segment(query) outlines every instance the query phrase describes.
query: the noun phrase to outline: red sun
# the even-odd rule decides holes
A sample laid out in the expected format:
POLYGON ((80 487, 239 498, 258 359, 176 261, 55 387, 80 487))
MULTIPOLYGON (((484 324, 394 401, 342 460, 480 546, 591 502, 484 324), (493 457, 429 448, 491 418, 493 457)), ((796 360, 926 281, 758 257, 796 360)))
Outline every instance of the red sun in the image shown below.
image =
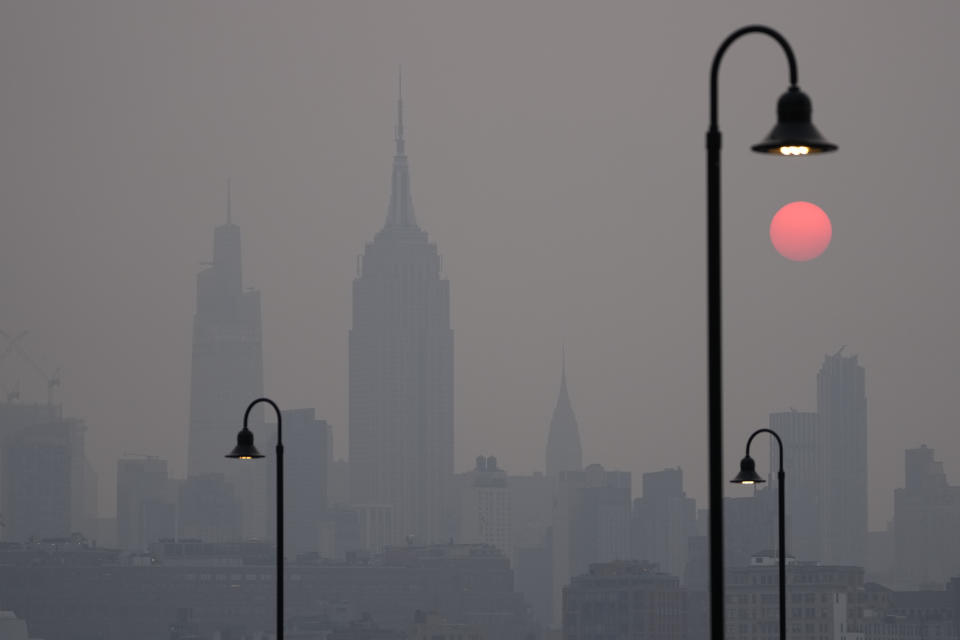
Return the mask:
POLYGON ((798 201, 783 206, 774 216, 770 225, 770 236, 772 244, 781 255, 793 261, 809 261, 821 255, 829 245, 832 237, 832 227, 829 217, 819 206, 808 202, 798 201))

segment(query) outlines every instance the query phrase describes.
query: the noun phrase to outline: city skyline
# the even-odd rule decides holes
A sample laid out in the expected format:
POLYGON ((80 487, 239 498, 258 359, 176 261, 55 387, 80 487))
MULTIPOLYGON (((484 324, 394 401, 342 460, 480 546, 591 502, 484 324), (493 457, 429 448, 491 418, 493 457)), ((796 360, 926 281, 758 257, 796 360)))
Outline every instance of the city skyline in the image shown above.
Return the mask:
POLYGON ((873 640, 960 639, 960 439, 954 417, 960 377, 957 149, 955 70, 960 62, 960 2, 726 0, 689 6, 668 0, 390 1, 138 3, 86 0, 56 3, 10 2, 0 8, 0 449, 0 637, 59 640, 421 640, 445 637, 480 640, 873 640))
MULTIPOLYGON (((256 8, 210 5, 187 15, 173 8, 113 8, 94 3, 81 10, 12 6, 0 40, 20 54, 6 56, 0 75, 13 90, 4 108, 3 204, 10 220, 1 252, 7 330, 30 329, 31 348, 48 372, 62 365, 66 411, 87 420, 89 445, 102 479, 102 511, 110 513, 114 461, 125 451, 154 453, 169 460, 173 475, 185 474, 188 369, 193 278, 209 251, 209 229, 222 220, 223 184, 233 177, 234 219, 244 228, 246 274, 264 296, 265 390, 287 407, 313 406, 333 427, 338 457, 347 445, 346 341, 355 258, 377 225, 387 193, 383 140, 390 130, 396 65, 404 62, 421 220, 443 251, 445 272, 456 286, 450 309, 457 334, 456 470, 470 468, 475 451, 498 451, 504 469, 539 469, 556 387, 556 353, 565 343, 585 459, 639 475, 663 464, 684 467, 689 495, 704 503, 702 264, 700 203, 705 66, 726 25, 766 20, 788 36, 802 59, 799 80, 817 96, 817 124, 836 134, 844 154, 790 169, 742 151, 769 126, 773 98, 782 90, 781 61, 764 61, 764 43, 743 42, 743 61, 725 70, 725 148, 728 279, 728 397, 726 465, 733 470, 740 440, 775 410, 816 406, 810 373, 843 343, 868 367, 871 405, 871 530, 882 529, 891 514, 902 449, 926 443, 941 453, 948 478, 956 478, 951 402, 957 379, 950 275, 957 267, 948 239, 956 236, 950 153, 952 89, 932 81, 959 57, 945 31, 958 9, 934 4, 920 12, 887 5, 869 29, 861 20, 864 4, 830 8, 831 20, 757 3, 705 10, 701 28, 666 3, 596 12, 570 5, 520 9, 504 24, 492 8, 433 8, 411 2, 368 12, 343 5, 270 16, 256 8), (812 199, 825 208, 835 223, 834 243, 819 260, 798 267, 775 256, 765 237, 770 214, 792 199, 812 199), (877 154, 873 130, 919 109, 924 116, 893 132, 897 154, 877 154), (690 30, 687 53, 672 45, 679 30, 690 30), (254 45, 265 38, 287 43, 269 51, 254 45), (673 56, 668 75, 659 62, 665 51, 673 56), (892 90, 890 79, 920 83, 892 90), (339 32, 367 34, 351 43, 339 32)), ((42 399, 42 384, 23 374, 23 397, 42 399)))

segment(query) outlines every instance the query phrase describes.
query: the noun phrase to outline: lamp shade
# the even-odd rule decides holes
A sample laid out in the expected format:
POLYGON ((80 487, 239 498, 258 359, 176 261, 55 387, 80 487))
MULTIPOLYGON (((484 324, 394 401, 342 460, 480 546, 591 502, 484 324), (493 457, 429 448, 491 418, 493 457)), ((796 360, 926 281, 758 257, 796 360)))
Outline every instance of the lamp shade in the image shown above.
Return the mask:
POLYGON ((809 97, 797 87, 793 86, 779 98, 777 108, 778 121, 766 138, 751 148, 756 152, 790 156, 798 156, 835 151, 838 146, 825 139, 811 121, 812 106, 809 97))
POLYGON ((245 426, 237 433, 237 446, 229 453, 224 457, 238 459, 252 459, 265 457, 254 447, 254 434, 245 426))
POLYGON ((755 471, 755 461, 748 455, 741 460, 740 471, 736 477, 730 482, 737 484, 742 484, 747 485, 759 483, 763 483, 766 481, 755 471))

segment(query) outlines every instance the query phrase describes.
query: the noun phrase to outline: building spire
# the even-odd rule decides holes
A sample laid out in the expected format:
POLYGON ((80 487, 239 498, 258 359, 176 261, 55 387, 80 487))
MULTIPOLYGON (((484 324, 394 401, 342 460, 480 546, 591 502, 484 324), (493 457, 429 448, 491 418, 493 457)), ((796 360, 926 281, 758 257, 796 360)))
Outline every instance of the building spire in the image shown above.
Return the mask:
POLYGON ((402 66, 398 71, 397 121, 395 129, 396 150, 393 163, 391 195, 385 227, 417 227, 411 196, 409 172, 405 150, 403 117, 402 82, 402 66))
POLYGON ((563 471, 578 471, 582 469, 582 451, 577 420, 572 408, 567 387, 565 369, 565 348, 562 348, 562 366, 561 385, 551 421, 547 442, 546 455, 546 471, 548 476, 554 476, 563 471))
POLYGON ((405 155, 404 142, 403 113, 402 86, 402 64, 398 68, 398 88, 397 111, 397 123, 395 131, 396 151, 396 155, 400 156, 405 155))
POLYGON ((562 343, 561 348, 562 361, 561 378, 561 385, 562 389, 566 389, 565 359, 565 344, 562 343))

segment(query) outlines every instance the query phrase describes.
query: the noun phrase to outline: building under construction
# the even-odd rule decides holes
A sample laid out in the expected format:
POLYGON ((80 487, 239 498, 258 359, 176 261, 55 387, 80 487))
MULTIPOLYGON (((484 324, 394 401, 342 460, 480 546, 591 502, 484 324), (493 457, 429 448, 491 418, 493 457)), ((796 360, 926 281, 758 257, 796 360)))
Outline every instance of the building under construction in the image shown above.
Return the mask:
POLYGON ((45 382, 47 394, 46 402, 21 403, 19 379, 14 387, 6 389, 5 399, 0 404, 0 540, 11 541, 66 537, 78 532, 93 536, 97 514, 97 477, 86 455, 85 444, 86 424, 81 420, 63 416, 62 406, 54 401, 54 390, 60 386, 59 369, 49 376, 26 351, 21 344, 28 332, 24 331, 14 336, 0 330, 0 337, 6 340, 6 346, 0 354, 0 364, 8 359, 22 367, 27 366, 45 382))

